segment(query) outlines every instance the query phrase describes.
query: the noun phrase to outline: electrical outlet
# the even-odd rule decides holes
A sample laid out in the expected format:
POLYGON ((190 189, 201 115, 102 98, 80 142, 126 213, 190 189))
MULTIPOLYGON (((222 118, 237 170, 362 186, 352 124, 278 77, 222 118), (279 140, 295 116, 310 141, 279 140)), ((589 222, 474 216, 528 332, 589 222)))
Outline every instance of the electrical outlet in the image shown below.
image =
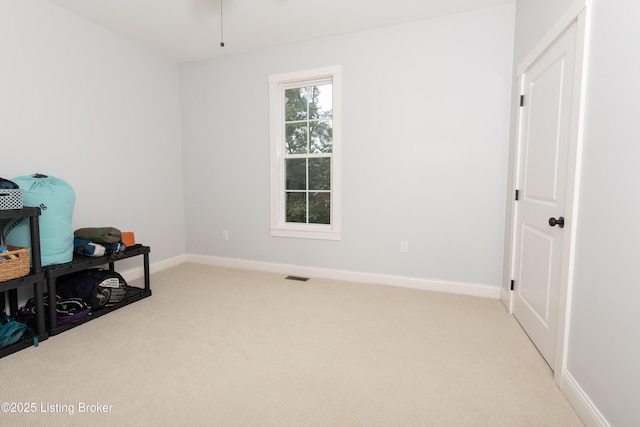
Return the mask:
POLYGON ((408 242, 406 241, 401 241, 400 244, 400 252, 404 254, 408 253, 409 251, 408 242))
POLYGON ((223 240, 229 240, 229 234, 228 230, 223 230, 222 235, 223 240))

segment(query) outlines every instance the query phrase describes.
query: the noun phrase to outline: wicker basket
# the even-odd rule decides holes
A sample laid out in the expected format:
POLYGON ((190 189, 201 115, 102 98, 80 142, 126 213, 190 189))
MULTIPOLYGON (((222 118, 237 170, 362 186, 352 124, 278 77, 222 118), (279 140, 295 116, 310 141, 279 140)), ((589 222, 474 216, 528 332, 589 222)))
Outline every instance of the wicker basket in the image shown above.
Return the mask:
POLYGON ((0 252, 0 282, 2 282, 28 275, 30 272, 30 261, 29 250, 30 249, 7 245, 5 247, 9 252, 0 252))

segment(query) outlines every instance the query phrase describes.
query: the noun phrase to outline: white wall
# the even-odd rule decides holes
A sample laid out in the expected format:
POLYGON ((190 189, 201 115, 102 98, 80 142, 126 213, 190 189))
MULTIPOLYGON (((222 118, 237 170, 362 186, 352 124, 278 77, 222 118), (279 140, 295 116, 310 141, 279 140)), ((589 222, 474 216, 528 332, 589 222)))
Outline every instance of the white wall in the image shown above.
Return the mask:
POLYGON ((591 46, 587 82, 584 150, 575 280, 572 311, 568 370, 612 426, 640 426, 640 410, 637 403, 640 392, 640 335, 637 330, 640 325, 640 282, 638 278, 640 202, 637 196, 637 184, 640 180, 638 130, 640 87, 640 57, 639 53, 640 27, 636 24, 640 11, 640 3, 626 0, 593 0, 591 46))
POLYGON ((502 269, 504 213, 515 5, 505 6, 328 39, 324 39, 222 59, 189 64, 183 67, 183 135, 185 164, 187 253, 343 270, 499 286, 502 269), (268 75, 338 64, 343 66, 344 149, 343 168, 343 239, 333 242, 269 237, 269 146, 268 75), (409 241, 409 254, 399 254, 400 240, 409 241), (222 230, 229 230, 230 240, 222 241, 222 230))
MULTIPOLYGON (((571 304, 568 357, 563 388, 588 425, 640 426, 640 413, 637 402, 640 391, 640 337, 637 332, 640 321, 640 312, 637 308, 640 292, 637 276, 637 260, 640 256, 640 228, 636 225, 640 216, 640 203, 635 194, 636 183, 640 181, 640 170, 637 166, 640 150, 637 138, 637 122, 640 111, 636 101, 640 96, 640 59, 637 42, 640 38, 640 29, 636 24, 640 11, 640 3, 625 0, 593 0, 591 32, 587 68, 586 104, 581 179, 576 233, 577 237, 573 292, 571 304)), ((523 58, 573 2, 569 0, 519 0, 517 6, 515 58, 523 58)))
MULTIPOLYGON (((112 226, 135 232, 138 241, 151 246, 151 261, 176 256, 185 253, 180 124, 179 66, 115 35, 44 0, 0 0, 0 176, 8 178, 39 172, 65 179, 76 191, 73 227, 96 226, 112 226)), ((130 260, 131 265, 140 266, 139 262, 130 260)))

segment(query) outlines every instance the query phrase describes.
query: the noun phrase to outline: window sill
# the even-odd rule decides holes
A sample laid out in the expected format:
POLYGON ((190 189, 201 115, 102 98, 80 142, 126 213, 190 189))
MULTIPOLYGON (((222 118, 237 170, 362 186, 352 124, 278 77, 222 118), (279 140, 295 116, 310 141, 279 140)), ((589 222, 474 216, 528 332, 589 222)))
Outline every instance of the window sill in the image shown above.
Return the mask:
POLYGON ((271 228, 271 237, 278 237, 301 238, 307 239, 328 240, 336 241, 341 240, 341 233, 336 231, 324 230, 309 230, 286 228, 271 228))

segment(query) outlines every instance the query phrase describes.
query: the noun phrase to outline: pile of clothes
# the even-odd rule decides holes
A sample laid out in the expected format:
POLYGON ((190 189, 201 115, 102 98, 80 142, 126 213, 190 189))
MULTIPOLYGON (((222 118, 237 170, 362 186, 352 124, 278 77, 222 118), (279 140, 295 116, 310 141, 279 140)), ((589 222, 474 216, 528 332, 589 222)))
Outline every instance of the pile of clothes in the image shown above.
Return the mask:
POLYGON ((122 240, 122 232, 116 228, 112 227, 89 227, 77 229, 74 233, 74 252, 78 254, 94 257, 98 257, 106 255, 110 255, 117 256, 125 251, 126 247, 122 240))

